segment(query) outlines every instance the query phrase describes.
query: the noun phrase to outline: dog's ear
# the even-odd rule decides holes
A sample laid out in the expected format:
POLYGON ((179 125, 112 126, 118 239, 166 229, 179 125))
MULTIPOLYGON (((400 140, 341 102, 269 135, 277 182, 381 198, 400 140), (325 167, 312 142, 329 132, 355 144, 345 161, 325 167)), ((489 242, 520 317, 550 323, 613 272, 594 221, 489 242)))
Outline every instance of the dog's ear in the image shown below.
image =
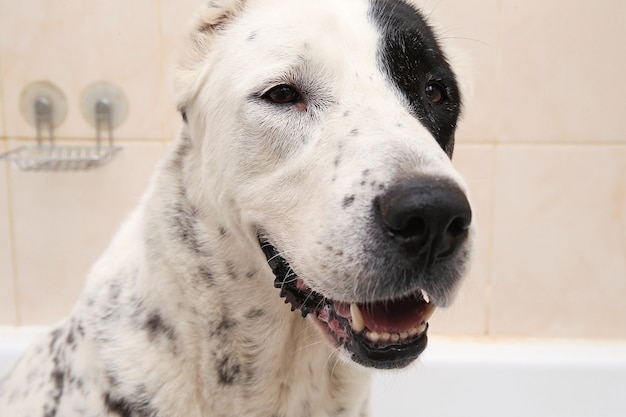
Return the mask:
POLYGON ((175 86, 177 92, 176 97, 177 107, 186 123, 185 107, 198 76, 198 70, 204 59, 211 51, 212 41, 219 33, 222 28, 226 25, 239 13, 243 10, 246 0, 210 0, 195 16, 184 46, 178 68, 175 86))

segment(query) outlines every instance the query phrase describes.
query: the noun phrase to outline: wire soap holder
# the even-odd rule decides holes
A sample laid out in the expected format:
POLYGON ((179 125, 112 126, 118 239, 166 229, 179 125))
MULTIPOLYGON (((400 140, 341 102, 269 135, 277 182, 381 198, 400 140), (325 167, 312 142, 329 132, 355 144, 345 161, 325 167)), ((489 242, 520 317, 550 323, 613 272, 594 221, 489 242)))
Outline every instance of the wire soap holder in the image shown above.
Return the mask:
POLYGON ((94 84, 86 89, 81 100, 82 110, 86 118, 96 129, 95 143, 88 145, 60 145, 55 143, 54 130, 64 119, 67 108, 65 98, 60 90, 46 81, 30 84, 23 93, 21 102, 22 112, 28 121, 36 127, 36 144, 21 146, 0 156, 10 162, 16 168, 26 171, 54 171, 85 170, 97 167, 109 162, 121 148, 114 145, 113 130, 124 119, 127 108, 126 100, 116 87, 105 83, 94 84))

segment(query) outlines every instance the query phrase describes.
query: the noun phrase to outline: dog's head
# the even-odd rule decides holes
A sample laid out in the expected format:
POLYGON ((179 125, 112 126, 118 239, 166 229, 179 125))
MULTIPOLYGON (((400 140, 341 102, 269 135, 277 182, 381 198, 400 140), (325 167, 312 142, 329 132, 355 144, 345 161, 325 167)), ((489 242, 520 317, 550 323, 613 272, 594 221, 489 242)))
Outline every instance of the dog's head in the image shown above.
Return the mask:
POLYGON ((471 214, 464 183, 451 164, 455 130, 462 102, 456 79, 430 27, 418 10, 405 0, 224 0, 211 2, 195 27, 181 72, 178 103, 195 145, 201 147, 199 183, 208 203, 224 205, 251 234, 257 235, 283 297, 317 324, 339 350, 355 362, 377 368, 400 368, 412 362, 426 347, 427 322, 435 307, 449 304, 468 261, 472 231, 471 214))

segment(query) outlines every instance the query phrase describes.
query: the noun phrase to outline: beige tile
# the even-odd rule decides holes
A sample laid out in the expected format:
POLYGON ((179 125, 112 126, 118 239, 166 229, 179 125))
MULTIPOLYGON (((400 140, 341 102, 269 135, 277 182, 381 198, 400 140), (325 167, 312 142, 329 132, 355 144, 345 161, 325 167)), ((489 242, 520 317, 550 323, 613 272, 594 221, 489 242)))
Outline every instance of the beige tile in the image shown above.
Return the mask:
MULTIPOLYGON (((8 168, 5 162, 0 160, 0 325, 17 325, 17 312, 15 304, 15 295, 13 268, 13 257, 11 241, 10 214, 10 203, 7 176, 8 168)), ((6 151, 6 141, 0 138, 0 155, 6 151)))
POLYGON ((626 72, 626 56, 623 52, 623 40, 626 36, 626 2, 619 0, 605 0, 594 3, 592 8, 588 2, 564 2, 533 0, 524 1, 502 0, 502 56, 499 76, 502 81, 500 103, 501 111, 500 134, 503 141, 532 142, 624 142, 626 138, 622 133, 626 128, 626 120, 623 116, 623 97, 626 93, 623 77, 626 72))
POLYGON ((457 137, 463 141, 491 142, 496 140, 498 86, 496 73, 498 54, 498 0, 448 1, 420 1, 416 2, 431 19, 432 23, 437 27, 440 38, 450 51, 451 62, 461 81, 464 91, 464 110, 457 137))
POLYGON ((493 146, 489 145, 471 145, 463 144, 456 147, 454 159, 455 165, 467 181, 470 191, 470 198, 472 205, 473 216, 476 226, 475 251, 471 268, 468 276, 460 291, 456 301, 449 309, 439 309, 431 321, 431 333, 441 334, 485 335, 487 331, 490 271, 491 227, 495 153, 493 146))
POLYGON ((492 311, 490 318, 490 334, 501 336, 613 338, 626 337, 626 209, 626 146, 595 146, 557 145, 551 146, 504 146, 498 151, 494 220, 492 311))
POLYGON ((164 153, 164 147, 160 141, 152 142, 126 142, 121 152, 107 165, 91 171, 59 172, 28 172, 12 171, 11 177, 14 196, 16 258, 18 274, 19 312, 23 325, 44 325, 53 323, 69 312, 83 287, 86 275, 92 264, 101 254, 121 223, 137 204, 145 189, 156 162, 164 153))
POLYGON ((66 119, 56 132, 59 137, 93 137, 96 131, 84 120, 79 107, 80 96, 85 87, 96 81, 109 81, 119 86, 128 98, 130 111, 126 120, 116 131, 116 138, 160 138, 163 111, 160 99, 159 86, 161 81, 160 62, 159 3, 150 0, 89 2, 74 0, 51 2, 43 0, 25 0, 18 2, 0 2, 0 60, 4 85, 7 136, 34 136, 35 129, 27 124, 19 111, 19 100, 23 88, 33 81, 49 80, 63 91, 70 105, 66 119))

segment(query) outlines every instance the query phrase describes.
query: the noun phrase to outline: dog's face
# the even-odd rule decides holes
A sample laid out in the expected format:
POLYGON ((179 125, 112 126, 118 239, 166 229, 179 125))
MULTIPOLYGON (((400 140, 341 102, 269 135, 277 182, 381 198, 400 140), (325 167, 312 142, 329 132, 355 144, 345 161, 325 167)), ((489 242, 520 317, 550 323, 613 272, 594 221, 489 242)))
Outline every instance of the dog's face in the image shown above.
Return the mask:
POLYGON ((416 9, 401 0, 252 0, 244 1, 223 0, 204 15, 195 34, 193 52, 183 77, 179 106, 185 112, 193 140, 202 141, 201 181, 207 203, 227 206, 249 231, 258 236, 284 297, 312 319, 347 358, 366 366, 381 368, 404 367, 425 349, 427 322, 435 307, 448 304, 465 269, 470 249, 471 213, 464 184, 450 163, 461 102, 457 82, 427 23, 416 9))

